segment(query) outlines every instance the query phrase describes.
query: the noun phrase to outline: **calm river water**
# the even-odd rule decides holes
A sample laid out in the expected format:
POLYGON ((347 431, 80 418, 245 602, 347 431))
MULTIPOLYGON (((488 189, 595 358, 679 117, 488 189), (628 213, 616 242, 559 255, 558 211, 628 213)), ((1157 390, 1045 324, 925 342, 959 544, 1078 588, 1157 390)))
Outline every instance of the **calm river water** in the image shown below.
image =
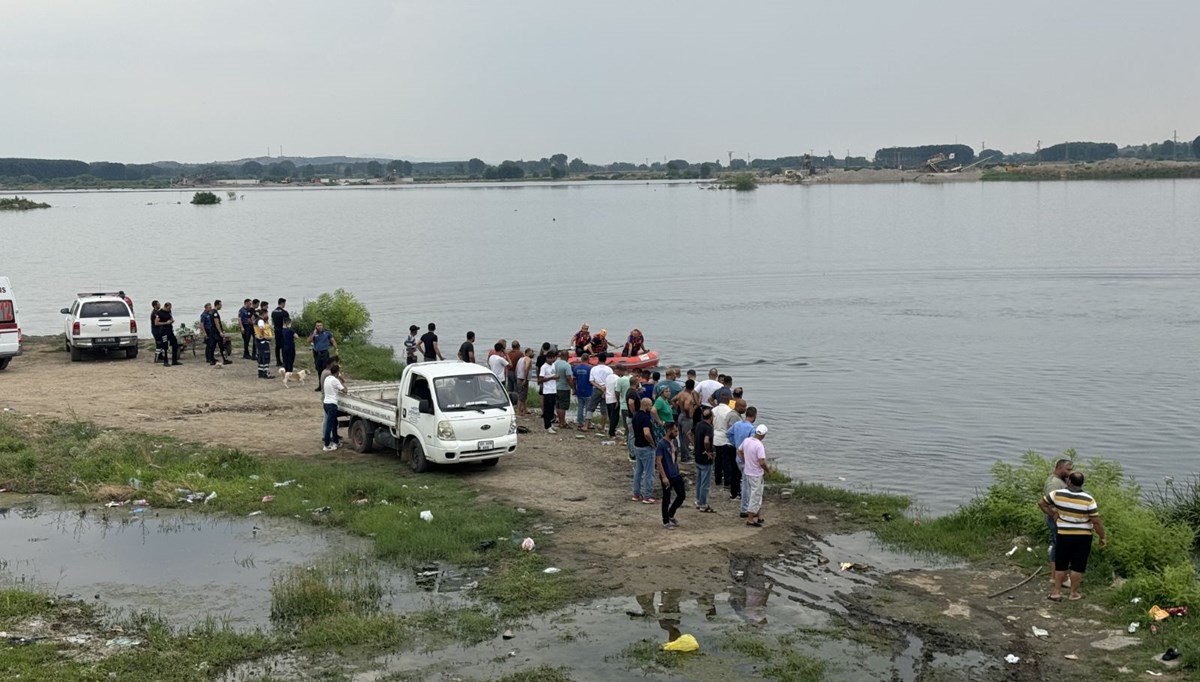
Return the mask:
POLYGON ((39 196, 54 208, 0 216, 0 274, 12 277, 27 334, 60 332, 59 310, 80 290, 124 288, 143 312, 152 298, 174 301, 178 319, 193 319, 204 300, 287 297, 298 309, 303 299, 341 286, 355 293, 373 313, 376 340, 399 345, 409 324, 435 321, 450 352, 469 328, 481 338, 563 342, 585 320, 619 338, 636 325, 670 363, 703 371, 713 365, 732 375, 772 429, 766 447, 791 472, 811 481, 912 493, 930 510, 945 511, 988 483, 990 464, 1029 449, 1115 458, 1151 487, 1165 475, 1181 476, 1200 468, 1200 181, 767 187, 752 193, 702 191, 693 185, 641 184, 255 191, 216 207, 191 207, 190 192, 55 193, 39 196))

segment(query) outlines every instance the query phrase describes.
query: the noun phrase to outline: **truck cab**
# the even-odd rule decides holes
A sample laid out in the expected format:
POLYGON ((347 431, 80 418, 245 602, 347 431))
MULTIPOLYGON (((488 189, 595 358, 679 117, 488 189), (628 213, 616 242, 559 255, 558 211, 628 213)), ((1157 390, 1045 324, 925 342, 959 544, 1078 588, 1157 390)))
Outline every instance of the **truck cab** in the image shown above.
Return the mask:
POLYGON ((507 392, 492 372, 480 365, 451 361, 407 365, 399 383, 352 386, 338 400, 340 414, 349 417, 349 442, 359 452, 369 452, 378 446, 398 451, 415 472, 424 472, 430 464, 480 463, 491 466, 516 449, 517 437, 515 414, 507 392))

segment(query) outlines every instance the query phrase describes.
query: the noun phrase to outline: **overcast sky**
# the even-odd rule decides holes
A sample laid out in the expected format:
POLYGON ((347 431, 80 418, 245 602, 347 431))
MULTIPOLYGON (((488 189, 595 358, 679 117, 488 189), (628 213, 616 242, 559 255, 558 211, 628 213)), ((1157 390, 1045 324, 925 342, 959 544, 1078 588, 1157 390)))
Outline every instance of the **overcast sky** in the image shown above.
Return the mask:
POLYGON ((770 157, 808 152, 871 155, 881 146, 955 142, 1016 152, 1069 139, 1127 144, 1200 135, 1200 42, 1200 1, 1132 2, 1127 0, 966 2, 961 0, 871 1, 605 0, 601 1, 291 0, 124 1, 37 0, 4 3, 0 32, 0 155, 139 162, 228 160, 283 150, 287 156, 366 155, 414 159, 538 158, 560 152, 592 162, 726 158, 726 153, 770 157))

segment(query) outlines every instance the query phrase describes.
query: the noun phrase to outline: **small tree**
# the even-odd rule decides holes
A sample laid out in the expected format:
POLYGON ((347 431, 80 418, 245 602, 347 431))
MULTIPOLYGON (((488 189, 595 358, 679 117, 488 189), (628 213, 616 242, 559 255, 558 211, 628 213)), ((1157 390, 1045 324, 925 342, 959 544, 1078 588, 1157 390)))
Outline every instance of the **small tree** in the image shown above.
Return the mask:
POLYGON ((201 191, 195 193, 190 203, 197 205, 213 205, 221 203, 221 198, 212 192, 205 191, 201 191))
POLYGON ((317 321, 321 321, 326 329, 330 330, 339 341, 363 341, 370 337, 371 315, 355 296, 346 290, 340 288, 332 293, 323 293, 314 300, 305 302, 301 314, 293 320, 293 326, 299 335, 306 336, 311 333, 317 321))

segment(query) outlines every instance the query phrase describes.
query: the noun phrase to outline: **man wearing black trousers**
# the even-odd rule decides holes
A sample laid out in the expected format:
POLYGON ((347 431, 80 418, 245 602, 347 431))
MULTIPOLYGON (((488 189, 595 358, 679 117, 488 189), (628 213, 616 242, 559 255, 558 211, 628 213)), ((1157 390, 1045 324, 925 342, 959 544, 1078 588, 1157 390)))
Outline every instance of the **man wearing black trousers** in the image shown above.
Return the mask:
POLYGON ((247 298, 244 302, 243 306, 239 309, 238 314, 243 344, 243 359, 253 359, 250 350, 251 343, 254 337, 253 326, 256 312, 252 305, 251 299, 247 298))
POLYGON ((173 328, 174 322, 171 303, 166 301, 156 314, 156 319, 160 335, 160 343, 164 346, 163 362, 164 366, 178 365, 182 364, 179 360, 179 345, 173 328), (171 352, 171 356, 169 360, 165 351, 169 345, 171 352))
MULTIPOLYGON (((279 298, 277 308, 271 312, 270 317, 275 339, 282 337, 283 325, 285 320, 291 320, 290 315, 286 309, 286 298, 279 298)), ((282 349, 276 344, 275 351, 276 367, 283 367, 282 349)))

